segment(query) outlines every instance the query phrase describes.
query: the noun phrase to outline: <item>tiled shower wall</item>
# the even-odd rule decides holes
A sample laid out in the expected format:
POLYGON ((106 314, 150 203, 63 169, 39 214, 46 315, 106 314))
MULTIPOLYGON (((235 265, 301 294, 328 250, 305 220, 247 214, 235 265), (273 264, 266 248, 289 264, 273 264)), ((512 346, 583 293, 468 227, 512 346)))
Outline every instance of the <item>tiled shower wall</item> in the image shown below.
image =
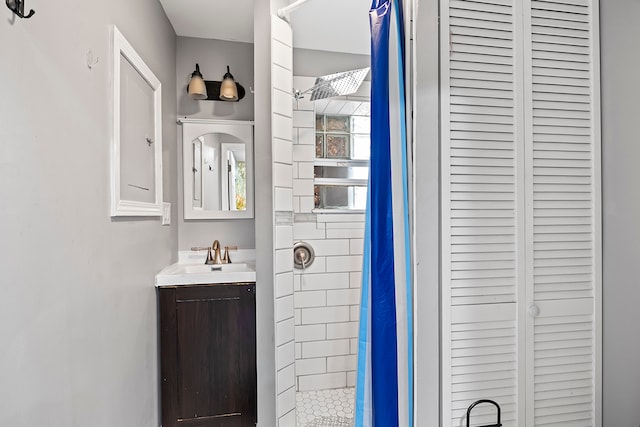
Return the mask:
MULTIPOLYGON (((313 103, 305 99, 293 103, 293 199, 294 219, 293 240, 309 242, 314 249, 316 257, 314 264, 305 270, 294 270, 295 356, 296 386, 298 391, 306 391, 355 386, 355 381, 364 227, 364 213, 314 213, 313 183, 315 150, 315 115, 313 103)), ((294 77, 294 88, 303 90, 314 85, 315 78, 294 77)))
POLYGON ((296 427, 295 401, 294 344, 293 286, 292 230, 293 226, 292 187, 292 111, 290 90, 292 82, 292 34, 290 26, 283 20, 272 15, 271 66, 272 88, 272 160, 273 206, 274 213, 273 236, 275 255, 274 259, 275 329, 276 359, 276 390, 277 394, 276 409, 278 420, 278 427, 296 427))

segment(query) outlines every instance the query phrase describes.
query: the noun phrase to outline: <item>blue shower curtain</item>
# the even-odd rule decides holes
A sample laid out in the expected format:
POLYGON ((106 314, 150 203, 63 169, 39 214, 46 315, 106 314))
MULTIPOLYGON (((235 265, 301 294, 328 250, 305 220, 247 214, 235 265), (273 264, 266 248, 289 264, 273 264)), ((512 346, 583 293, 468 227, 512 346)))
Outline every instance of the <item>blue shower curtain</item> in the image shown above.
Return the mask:
POLYGON ((365 227, 365 239, 356 394, 356 427, 413 427, 413 358, 412 279, 409 225, 408 168, 405 98, 404 18, 402 0, 374 0, 370 13, 372 43, 371 48, 372 79, 371 102, 371 148, 369 190, 365 227))

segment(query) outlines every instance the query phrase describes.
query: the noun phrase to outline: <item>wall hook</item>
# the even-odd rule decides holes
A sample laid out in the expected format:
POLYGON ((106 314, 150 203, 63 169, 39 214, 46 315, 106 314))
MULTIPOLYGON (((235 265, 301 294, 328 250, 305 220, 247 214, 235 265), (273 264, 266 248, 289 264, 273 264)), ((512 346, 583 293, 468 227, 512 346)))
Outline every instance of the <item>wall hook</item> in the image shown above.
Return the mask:
POLYGON ((24 15, 25 1, 23 0, 6 0, 6 4, 9 9, 15 14, 19 17, 27 19, 32 17, 36 13, 32 8, 26 16, 24 15))
POLYGON ((88 68, 91 69, 95 67, 98 63, 100 58, 98 57, 94 57, 93 53, 90 49, 86 54, 86 59, 88 68))

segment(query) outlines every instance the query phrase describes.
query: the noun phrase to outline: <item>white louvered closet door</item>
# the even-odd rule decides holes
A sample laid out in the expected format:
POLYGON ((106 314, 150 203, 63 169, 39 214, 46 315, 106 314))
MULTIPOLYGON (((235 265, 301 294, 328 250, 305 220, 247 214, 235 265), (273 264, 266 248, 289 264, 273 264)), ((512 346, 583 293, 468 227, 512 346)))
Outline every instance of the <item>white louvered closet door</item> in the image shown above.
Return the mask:
MULTIPOLYGON (((484 397, 498 401, 503 409, 503 424, 507 427, 523 425, 518 421, 519 377, 518 365, 519 343, 517 310, 518 287, 524 277, 518 268, 519 256, 524 257, 524 247, 517 235, 523 233, 524 211, 519 207, 518 192, 520 168, 517 164, 518 142, 523 146, 522 129, 522 60, 517 57, 518 35, 515 30, 522 25, 520 8, 510 0, 445 0, 441 9, 442 40, 443 140, 442 146, 443 294, 443 396, 443 426, 466 426, 466 408, 475 401, 484 397)), ((496 423, 490 407, 479 407, 474 412, 473 425, 496 423)))
POLYGON ((527 181, 527 261, 527 299, 531 308, 527 325, 527 426, 588 427, 598 425, 595 420, 599 419, 600 345, 597 331, 600 324, 600 155, 598 91, 597 11, 597 0, 531 0, 528 4, 530 15, 526 20, 528 38, 526 67, 527 116, 531 118, 526 133, 527 181))
MULTIPOLYGON (((598 426, 600 377, 599 370, 599 261, 600 257, 598 84, 597 73, 597 12, 588 0, 441 0, 442 143, 442 417, 444 426, 466 427, 466 408, 477 399, 493 399, 501 405, 505 427, 557 426, 598 426)), ((471 426, 495 423, 493 408, 486 406, 474 411, 471 426)))

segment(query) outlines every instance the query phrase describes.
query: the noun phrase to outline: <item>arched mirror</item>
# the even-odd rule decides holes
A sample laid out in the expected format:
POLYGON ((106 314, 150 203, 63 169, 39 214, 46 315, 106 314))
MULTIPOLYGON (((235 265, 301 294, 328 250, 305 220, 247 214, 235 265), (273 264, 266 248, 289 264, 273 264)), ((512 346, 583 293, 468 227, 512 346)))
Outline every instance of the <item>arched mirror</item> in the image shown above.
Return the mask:
POLYGON ((183 127, 183 171, 184 219, 217 219, 252 218, 254 213, 253 200, 253 122, 241 121, 183 119, 179 120, 183 127))

